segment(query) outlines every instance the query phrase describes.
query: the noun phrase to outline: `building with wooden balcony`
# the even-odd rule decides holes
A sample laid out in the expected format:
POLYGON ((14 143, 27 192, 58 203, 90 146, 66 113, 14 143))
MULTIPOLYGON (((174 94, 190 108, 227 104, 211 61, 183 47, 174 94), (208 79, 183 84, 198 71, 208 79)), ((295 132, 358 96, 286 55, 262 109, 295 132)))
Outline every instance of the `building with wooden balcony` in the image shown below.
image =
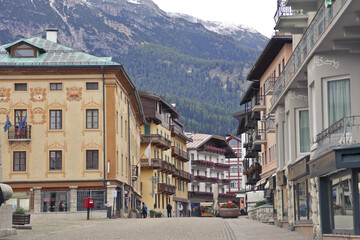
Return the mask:
POLYGON ((188 184, 192 179, 191 175, 188 171, 187 163, 189 160, 186 148, 186 142, 190 140, 184 133, 184 125, 178 120, 179 114, 178 109, 161 96, 143 92, 140 92, 140 98, 143 105, 146 119, 146 123, 141 129, 141 177, 143 200, 149 209, 154 209, 166 213, 166 207, 169 202, 172 206, 176 216, 180 215, 178 210, 179 204, 183 204, 183 213, 187 214, 189 209, 188 190, 188 184))
MULTIPOLYGON (((192 211, 193 216, 199 207, 200 202, 213 202, 216 208, 219 202, 224 202, 225 198, 219 198, 217 194, 226 194, 228 188, 229 182, 223 180, 227 179, 230 166, 227 162, 226 158, 231 157, 235 157, 235 153, 223 137, 205 134, 187 134, 193 141, 187 144, 187 148, 190 156, 189 169, 194 176, 194 180, 189 185, 189 199, 192 204, 192 211)), ((236 198, 234 194, 232 198, 236 198)))
POLYGON ((32 212, 32 219, 41 218, 46 214, 46 218, 82 218, 85 210, 82 203, 84 197, 95 197, 94 216, 107 217, 107 206, 115 207, 112 212, 118 217, 127 215, 130 208, 140 206, 141 193, 137 160, 140 158, 140 128, 145 120, 138 92, 122 65, 107 58, 96 57, 56 43, 56 30, 51 30, 46 33, 54 38, 43 39, 38 37, 18 40, 0 47, 0 124, 5 125, 8 116, 11 124, 6 133, 1 134, 1 161, 2 181, 12 187, 14 191, 13 197, 8 203, 32 212), (58 214, 60 202, 64 205, 64 214, 58 214))
POLYGON ((314 239, 339 239, 345 237, 349 239, 358 239, 360 234, 359 217, 359 170, 360 166, 359 127, 359 117, 360 113, 359 98, 360 83, 359 79, 360 47, 360 24, 359 20, 360 2, 356 0, 289 0, 279 1, 275 28, 279 34, 291 34, 293 41, 292 52, 274 83, 267 118, 272 114, 274 121, 267 124, 267 132, 275 132, 277 145, 276 150, 277 166, 276 179, 270 178, 269 187, 275 193, 274 206, 277 210, 277 224, 300 232, 314 239), (288 9, 287 14, 283 7, 288 9))

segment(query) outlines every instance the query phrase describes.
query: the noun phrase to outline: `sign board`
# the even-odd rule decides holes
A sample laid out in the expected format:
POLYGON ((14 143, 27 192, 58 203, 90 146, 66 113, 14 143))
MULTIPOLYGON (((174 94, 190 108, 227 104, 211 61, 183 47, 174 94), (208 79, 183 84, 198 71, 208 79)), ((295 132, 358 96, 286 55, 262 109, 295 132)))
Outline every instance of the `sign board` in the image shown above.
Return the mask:
POLYGON ((117 198, 117 191, 115 189, 113 192, 113 197, 116 198, 117 198))

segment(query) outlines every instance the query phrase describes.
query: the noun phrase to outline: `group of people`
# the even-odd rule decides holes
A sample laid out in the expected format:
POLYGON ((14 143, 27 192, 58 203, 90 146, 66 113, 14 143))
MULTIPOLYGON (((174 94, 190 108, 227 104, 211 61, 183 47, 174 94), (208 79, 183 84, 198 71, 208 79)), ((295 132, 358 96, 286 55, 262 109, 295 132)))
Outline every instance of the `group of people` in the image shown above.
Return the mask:
MULTIPOLYGON (((172 217, 172 207, 170 203, 169 202, 166 208, 167 210, 167 217, 170 218, 172 217)), ((147 207, 145 203, 143 201, 142 214, 143 218, 147 218, 147 207)), ((181 217, 183 213, 183 207, 182 203, 179 203, 178 208, 179 212, 179 216, 181 217)))

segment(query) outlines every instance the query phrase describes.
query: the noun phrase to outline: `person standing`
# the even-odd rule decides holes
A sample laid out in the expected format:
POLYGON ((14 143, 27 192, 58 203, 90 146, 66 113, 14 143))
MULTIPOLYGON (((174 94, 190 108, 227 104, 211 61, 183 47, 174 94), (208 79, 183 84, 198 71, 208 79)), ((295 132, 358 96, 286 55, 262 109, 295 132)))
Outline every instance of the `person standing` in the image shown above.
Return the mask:
POLYGON ((181 202, 180 201, 178 206, 179 212, 179 217, 182 217, 183 207, 183 206, 181 202))
POLYGON ((142 210, 143 218, 147 218, 147 207, 145 203, 143 201, 143 206, 142 210))
POLYGON ((167 208, 167 214, 168 218, 171 218, 171 215, 172 207, 170 203, 169 202, 166 208, 167 208))

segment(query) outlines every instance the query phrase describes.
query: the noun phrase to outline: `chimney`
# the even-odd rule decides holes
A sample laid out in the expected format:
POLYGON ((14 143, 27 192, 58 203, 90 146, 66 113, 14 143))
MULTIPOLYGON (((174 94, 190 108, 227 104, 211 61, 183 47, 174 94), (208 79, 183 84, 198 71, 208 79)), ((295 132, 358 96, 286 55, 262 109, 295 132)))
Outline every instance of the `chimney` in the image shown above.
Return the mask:
POLYGON ((54 28, 50 28, 46 30, 46 39, 50 41, 52 41, 56 43, 57 43, 57 35, 58 29, 54 28))

